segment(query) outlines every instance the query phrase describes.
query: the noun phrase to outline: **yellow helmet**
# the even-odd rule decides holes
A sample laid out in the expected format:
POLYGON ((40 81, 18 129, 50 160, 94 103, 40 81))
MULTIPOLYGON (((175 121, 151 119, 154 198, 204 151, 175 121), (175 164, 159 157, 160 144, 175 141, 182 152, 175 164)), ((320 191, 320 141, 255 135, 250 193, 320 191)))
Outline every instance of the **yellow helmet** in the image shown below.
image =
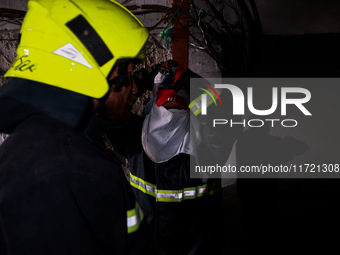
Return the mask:
POLYGON ((14 77, 32 80, 51 85, 99 99, 105 95, 109 87, 107 79, 115 63, 119 59, 139 57, 148 36, 148 31, 135 16, 119 3, 109 0, 29 0, 28 5, 28 10, 21 28, 21 39, 17 51, 17 58, 4 77, 14 77))

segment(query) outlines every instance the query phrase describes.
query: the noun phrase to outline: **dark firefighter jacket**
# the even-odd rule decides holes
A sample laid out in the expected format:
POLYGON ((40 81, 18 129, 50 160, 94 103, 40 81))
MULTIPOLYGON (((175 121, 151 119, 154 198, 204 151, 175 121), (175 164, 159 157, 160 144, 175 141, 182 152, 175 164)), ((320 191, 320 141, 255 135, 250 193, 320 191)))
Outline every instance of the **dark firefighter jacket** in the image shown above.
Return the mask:
POLYGON ((0 147, 0 254, 22 255, 71 254, 93 255, 110 254, 145 254, 150 234, 146 233, 145 223, 141 221, 142 215, 121 169, 120 162, 111 155, 91 143, 78 129, 81 125, 89 101, 87 97, 51 86, 14 78, 0 88, 0 131, 11 134, 0 147))
POLYGON ((154 230, 157 254, 167 255, 172 254, 219 254, 222 236, 221 231, 223 223, 221 220, 222 208, 221 191, 220 180, 212 179, 206 180, 190 178, 190 156, 186 154, 180 154, 163 163, 155 163, 150 160, 143 150, 140 137, 142 127, 143 119, 138 116, 134 116, 131 120, 129 125, 125 127, 118 133, 122 134, 118 137, 113 134, 119 131, 111 129, 108 135, 111 141, 115 146, 117 150, 122 152, 129 159, 130 165, 130 182, 134 193, 144 213, 145 217, 154 230))
MULTIPOLYGON (((130 183, 140 205, 143 210, 148 221, 153 228, 155 233, 157 254, 197 254, 220 254, 223 241, 223 230, 221 190, 221 179, 190 178, 190 155, 182 153, 162 163, 155 163, 145 154, 141 141, 141 134, 144 118, 135 116, 130 120, 130 124, 119 131, 120 136, 115 135, 118 131, 112 130, 107 135, 116 147, 130 161, 130 183)), ((199 149, 204 155, 206 165, 221 163, 225 163, 234 139, 226 140, 208 134, 207 130, 202 127, 204 141, 199 149), (215 161, 215 157, 218 153, 226 155, 222 162, 215 161)), ((199 76, 188 69, 178 79, 171 88, 183 98, 190 100, 189 95, 190 78, 199 76)), ((145 114, 150 110, 151 100, 145 107, 145 114)), ((208 122, 207 118, 202 118, 201 122, 208 122)), ((202 157, 197 158, 201 161, 202 157)))

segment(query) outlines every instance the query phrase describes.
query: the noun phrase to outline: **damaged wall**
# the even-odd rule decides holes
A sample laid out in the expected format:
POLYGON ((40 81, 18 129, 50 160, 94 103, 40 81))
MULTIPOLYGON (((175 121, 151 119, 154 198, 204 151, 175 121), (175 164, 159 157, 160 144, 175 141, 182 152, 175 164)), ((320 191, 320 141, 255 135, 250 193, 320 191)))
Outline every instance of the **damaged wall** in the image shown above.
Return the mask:
MULTIPOLYGON (((16 48, 18 32, 19 31, 15 30, 13 31, 0 31, 0 86, 4 84, 6 80, 3 75, 7 71, 11 64, 14 60, 16 55, 16 48)), ((6 135, 0 133, 0 145, 6 137, 6 135)))
POLYGON ((18 32, 19 31, 16 30, 12 31, 0 31, 0 85, 4 84, 6 80, 3 76, 10 66, 15 59, 16 53, 16 48, 17 42, 18 32))
MULTIPOLYGON (((20 26, 7 21, 5 19, 1 19, 0 22, 0 86, 4 84, 6 80, 3 75, 8 69, 13 61, 15 60, 16 52, 17 41, 20 29, 20 26)), ((5 8, 18 10, 25 11, 27 8, 27 0, 1 0, 0 4, 0 8, 5 8)), ((6 135, 0 133, 0 145, 6 137, 6 135)))
MULTIPOLYGON (((158 43, 159 39, 160 39, 159 34, 161 31, 161 29, 151 29, 150 32, 150 36, 148 44, 146 46, 146 58, 142 66, 145 67, 164 61, 172 57, 171 44, 167 45, 163 43, 165 42, 158 43)), ((146 4, 149 5, 162 5, 170 7, 172 2, 171 0, 162 1, 152 0, 132 0, 128 1, 124 0, 117 0, 126 6, 141 6, 146 4)), ((149 28, 155 25, 159 20, 164 13, 152 13, 148 14, 137 15, 138 19, 144 24, 144 26, 149 28)), ((160 27, 164 27, 167 25, 161 22, 160 27)))
POLYGON ((0 8, 6 8, 22 10, 27 10, 27 4, 28 0, 1 0, 0 4, 0 8))
MULTIPOLYGON (((15 58, 16 50, 17 39, 19 34, 20 29, 20 25, 13 24, 14 22, 5 18, 1 18, 0 21, 0 87, 5 81, 3 75, 8 69, 15 58)), ((23 11, 27 11, 27 4, 28 0, 1 0, 0 4, 0 8, 3 8, 23 11)), ((17 22, 20 23, 20 21, 17 22)))
MULTIPOLYGON (((340 10, 340 2, 336 0, 326 0, 322 1, 316 0, 279 0, 274 3, 268 0, 256 0, 263 27, 264 34, 293 34, 316 33, 340 32, 338 24, 338 14, 340 10)), ((0 85, 5 81, 2 76, 8 65, 8 60, 13 60, 13 55, 12 51, 14 43, 13 41, 3 41, 7 39, 13 40, 16 36, 19 27, 14 25, 6 24, 0 21, 0 53, 1 57, 0 68, 0 85)), ((191 69, 205 77, 219 76, 219 70, 215 62, 204 51, 193 48, 189 49, 189 66, 191 69)), ((172 54, 171 49, 171 44, 165 46, 164 42, 158 44, 160 29, 155 29, 150 31, 150 44, 154 44, 149 49, 149 54, 144 64, 146 66, 171 58, 172 54)), ((135 5, 140 6, 144 4, 155 4, 167 6, 172 6, 172 0, 159 1, 157 0, 119 0, 118 2, 128 5, 135 5)), ((1 0, 0 4, 0 8, 8 8, 22 10, 26 10, 28 0, 1 0)), ((154 26, 164 13, 153 13, 155 14, 138 15, 138 18, 148 27, 154 26)), ((165 27, 166 23, 160 25, 165 27)))

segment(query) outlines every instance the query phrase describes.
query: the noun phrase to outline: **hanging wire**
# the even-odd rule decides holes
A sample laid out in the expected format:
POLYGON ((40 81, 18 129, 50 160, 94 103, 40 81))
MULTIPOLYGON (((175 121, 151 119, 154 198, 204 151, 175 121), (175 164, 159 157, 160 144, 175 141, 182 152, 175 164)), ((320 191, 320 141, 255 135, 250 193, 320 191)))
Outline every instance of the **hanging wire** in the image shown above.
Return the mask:
POLYGON ((165 45, 168 45, 169 44, 171 40, 171 36, 173 32, 175 29, 175 25, 172 25, 171 27, 164 29, 159 33, 159 37, 163 37, 165 42, 165 45))
POLYGON ((177 16, 179 12, 183 7, 189 5, 187 4, 181 4, 176 10, 173 14, 166 26, 159 34, 160 34, 160 39, 157 44, 151 51, 146 53, 146 56, 148 56, 154 52, 160 45, 163 40, 165 40, 165 36, 167 36, 169 34, 171 27, 174 27, 171 31, 171 35, 175 28, 176 27, 174 25, 170 27, 169 27, 172 23, 173 19, 177 16), (164 31, 168 29, 169 30, 168 32, 164 31))

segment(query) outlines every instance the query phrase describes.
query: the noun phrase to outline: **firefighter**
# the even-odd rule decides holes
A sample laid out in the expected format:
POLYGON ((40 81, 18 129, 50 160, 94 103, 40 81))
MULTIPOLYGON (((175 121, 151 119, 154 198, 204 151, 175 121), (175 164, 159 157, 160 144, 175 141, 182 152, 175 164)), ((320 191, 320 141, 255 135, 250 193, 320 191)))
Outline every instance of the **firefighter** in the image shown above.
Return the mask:
MULTIPOLYGON (((130 162, 130 183, 141 207, 154 233, 156 250, 158 255, 181 254, 220 254, 223 236, 222 232, 223 226, 221 218, 222 211, 221 188, 220 179, 195 179, 190 177, 190 156, 196 157, 195 152, 190 145, 189 132, 190 115, 189 102, 189 87, 190 77, 200 77, 189 69, 185 69, 175 61, 170 60, 163 63, 155 65, 147 70, 148 74, 143 70, 144 75, 134 75, 138 85, 151 80, 154 86, 151 98, 145 107, 143 117, 134 116, 124 130, 126 135, 121 145, 114 134, 118 130, 112 130, 107 134, 111 142, 130 162), (140 134, 131 131, 136 129, 140 129, 140 134)), ((149 83, 145 86, 151 87, 149 83)))
POLYGON ((11 135, 0 147, 0 254, 6 255, 87 254, 153 254, 149 249, 151 241, 141 210, 122 171, 120 162, 115 155, 107 153, 85 136, 83 132, 93 107, 92 100, 95 99, 94 109, 104 115, 115 125, 126 122, 128 100, 138 90, 131 77, 135 62, 142 57, 143 47, 148 37, 148 31, 135 16, 117 2, 108 0, 29 0, 27 13, 22 25, 20 42, 17 51, 17 58, 6 74, 8 82, 0 88, 0 131, 11 135))

